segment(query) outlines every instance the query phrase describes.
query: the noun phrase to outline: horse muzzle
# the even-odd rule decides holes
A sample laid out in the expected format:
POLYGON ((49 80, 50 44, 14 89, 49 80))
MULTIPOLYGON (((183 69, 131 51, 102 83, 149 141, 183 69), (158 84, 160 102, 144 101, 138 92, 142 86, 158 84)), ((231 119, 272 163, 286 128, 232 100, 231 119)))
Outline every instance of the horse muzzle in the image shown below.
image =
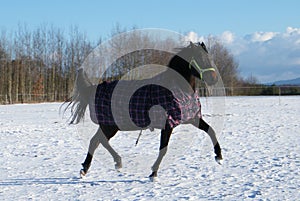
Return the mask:
POLYGON ((214 71, 206 71, 208 72, 204 72, 203 75, 203 79, 206 83, 206 84, 210 86, 216 84, 218 81, 218 76, 216 72, 214 71))

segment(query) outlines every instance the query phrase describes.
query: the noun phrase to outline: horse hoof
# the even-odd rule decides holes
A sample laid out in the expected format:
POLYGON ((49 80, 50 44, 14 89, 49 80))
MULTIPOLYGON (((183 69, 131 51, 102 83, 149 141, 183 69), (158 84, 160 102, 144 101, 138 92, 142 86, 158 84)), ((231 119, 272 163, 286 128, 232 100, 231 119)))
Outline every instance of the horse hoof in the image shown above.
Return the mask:
POLYGON ((158 177, 149 177, 149 180, 152 182, 158 182, 158 177))
POLYGON ((149 180, 152 182, 157 182, 158 181, 158 177, 149 177, 149 180))
POLYGON ((152 182, 157 181, 158 176, 157 178, 157 172, 152 172, 151 176, 150 174, 149 177, 150 181, 152 182))
POLYGON ((85 178, 87 172, 85 172, 82 168, 80 171, 80 176, 81 180, 83 178, 85 178))
POLYGON ((82 163, 83 169, 81 169, 82 173, 83 171, 85 175, 88 171, 91 165, 91 163, 88 164, 82 163))
POLYGON ((215 161, 220 165, 222 165, 222 160, 223 162, 222 158, 215 156, 215 161))
POLYGON ((120 171, 118 170, 122 169, 122 165, 115 165, 115 170, 120 171))
POLYGON ((115 167, 116 170, 120 170, 122 168, 122 164, 121 160, 120 160, 116 162, 115 167))

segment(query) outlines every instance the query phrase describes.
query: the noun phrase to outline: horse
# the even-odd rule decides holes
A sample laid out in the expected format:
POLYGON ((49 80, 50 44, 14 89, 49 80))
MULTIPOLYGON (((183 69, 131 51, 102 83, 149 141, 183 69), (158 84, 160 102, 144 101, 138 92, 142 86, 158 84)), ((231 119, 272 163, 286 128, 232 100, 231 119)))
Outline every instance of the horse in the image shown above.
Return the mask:
MULTIPOLYGON (((170 60, 167 66, 167 70, 161 74, 169 76, 155 76, 170 84, 167 86, 161 86, 148 79, 137 81, 132 80, 126 81, 118 80, 109 82, 105 81, 94 86, 87 77, 83 69, 79 69, 77 75, 73 94, 66 109, 71 107, 71 124, 79 123, 83 118, 88 104, 92 121, 99 126, 97 131, 91 139, 86 157, 82 165, 80 172, 81 177, 85 176, 90 168, 94 153, 100 143, 110 153, 114 160, 116 169, 122 168, 122 160, 119 154, 114 150, 109 141, 119 130, 140 130, 149 128, 152 129, 157 128, 161 129, 160 143, 158 156, 152 167, 152 172, 149 176, 151 181, 158 177, 158 170, 164 156, 166 155, 169 141, 173 130, 177 125, 185 123, 190 124, 207 133, 211 140, 214 150, 216 162, 220 164, 222 159, 221 149, 214 130, 203 118, 201 114, 201 104, 196 94, 195 83, 195 78, 201 79, 209 86, 216 84, 218 80, 215 66, 204 43, 191 43, 187 46, 180 49, 170 60), (119 104, 116 109, 122 111, 117 114, 117 120, 112 111, 112 103, 106 103, 113 99, 114 95, 118 95, 120 91, 115 93, 117 86, 123 86, 123 91, 127 89, 127 86, 135 82, 136 90, 128 100, 129 102, 126 108, 119 104), (170 71, 177 73, 188 85, 188 88, 181 85, 169 75, 170 71), (150 117, 151 109, 158 105, 161 107, 157 112, 154 108, 154 115, 161 124, 163 120, 163 124, 157 125, 150 117), (121 122, 124 114, 127 117, 130 112, 130 121, 121 122)), ((118 101, 123 97, 117 97, 118 101)))

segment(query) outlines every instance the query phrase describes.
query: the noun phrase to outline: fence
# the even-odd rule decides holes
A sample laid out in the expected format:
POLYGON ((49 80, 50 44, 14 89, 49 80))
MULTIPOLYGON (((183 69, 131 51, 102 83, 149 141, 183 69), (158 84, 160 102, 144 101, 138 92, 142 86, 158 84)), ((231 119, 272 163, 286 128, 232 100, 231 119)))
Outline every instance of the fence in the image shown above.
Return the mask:
MULTIPOLYGON (((198 88, 199 94, 202 97, 211 96, 212 94, 217 96, 226 94, 226 96, 254 96, 265 95, 269 96, 269 95, 273 96, 292 95, 300 95, 300 86, 256 86, 254 87, 236 87, 214 88, 198 88)), ((0 94, 0 104, 26 103, 50 102, 59 102, 66 101, 68 97, 64 96, 66 95, 49 93, 47 94, 14 94, 12 98, 7 95, 0 94)))
POLYGON ((69 98, 63 95, 56 94, 50 93, 52 94, 15 94, 11 96, 13 97, 9 97, 9 95, 0 95, 0 104, 6 104, 23 103, 30 103, 49 102, 60 102, 65 101, 69 98))
POLYGON ((226 93, 226 96, 258 96, 263 95, 270 96, 275 95, 279 96, 284 95, 300 95, 300 86, 250 86, 248 87, 234 87, 214 88, 210 88, 210 89, 202 87, 203 88, 198 88, 199 93, 201 97, 209 96, 212 94, 217 94, 215 95, 222 94, 226 93), (221 90, 224 93, 220 93, 221 90))
POLYGON ((286 95, 300 95, 300 86, 276 86, 274 85, 268 86, 262 85, 264 86, 260 86, 240 87, 226 87, 225 89, 227 97, 228 96, 244 95, 246 96, 265 95, 279 95, 277 96, 286 95))

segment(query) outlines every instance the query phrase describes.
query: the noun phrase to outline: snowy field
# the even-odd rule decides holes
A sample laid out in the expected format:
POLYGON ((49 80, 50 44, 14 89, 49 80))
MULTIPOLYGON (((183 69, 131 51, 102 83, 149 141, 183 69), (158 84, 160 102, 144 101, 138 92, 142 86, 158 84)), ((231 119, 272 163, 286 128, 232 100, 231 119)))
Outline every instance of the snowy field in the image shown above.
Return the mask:
MULTIPOLYGON (((288 97, 226 97, 226 110, 223 116, 224 120, 224 127, 218 135, 223 152, 224 161, 222 166, 215 163, 212 146, 206 134, 188 125, 179 126, 175 129, 170 144, 170 148, 159 172, 159 180, 151 183, 147 177, 151 172, 151 167, 158 153, 159 139, 159 131, 145 131, 136 147, 135 142, 139 132, 120 132, 111 142, 112 146, 119 152, 123 159, 123 169, 119 172, 115 171, 113 160, 101 147, 97 150, 89 173, 85 179, 79 179, 79 171, 86 154, 88 142, 96 128, 87 121, 79 126, 68 126, 65 119, 58 115, 60 103, 27 104, 19 105, 0 105, 0 200, 175 200, 297 200, 300 196, 300 127, 299 120, 300 114, 299 96, 288 97)), ((210 99, 202 99, 204 117, 209 123, 214 115, 205 110, 205 105, 209 103, 210 99)))

